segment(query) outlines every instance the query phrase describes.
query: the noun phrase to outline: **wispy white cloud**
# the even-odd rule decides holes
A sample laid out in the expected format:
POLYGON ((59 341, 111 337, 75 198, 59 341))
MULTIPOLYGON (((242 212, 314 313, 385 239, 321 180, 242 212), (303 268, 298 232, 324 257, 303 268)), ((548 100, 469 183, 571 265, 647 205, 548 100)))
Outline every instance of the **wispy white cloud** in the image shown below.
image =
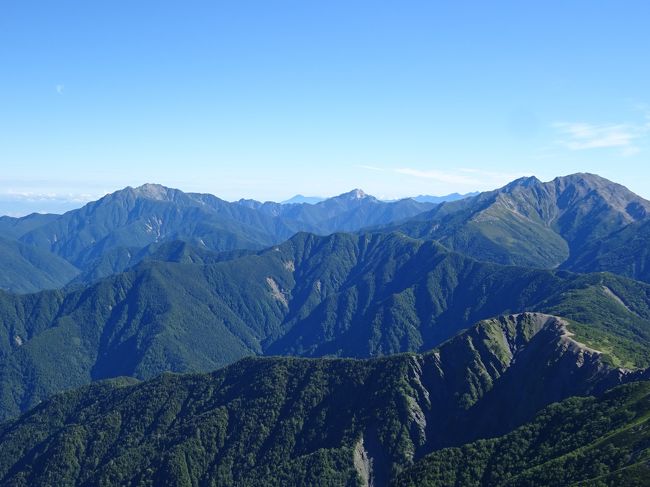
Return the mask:
POLYGON ((519 172, 515 173, 509 172, 488 171, 476 168, 459 168, 450 170, 430 169, 425 170, 404 167, 393 170, 397 173, 418 178, 422 178, 434 181, 440 183, 449 184, 478 189, 487 189, 497 187, 505 184, 515 179, 525 176, 530 176, 531 172, 519 172))
POLYGON ((30 202, 60 202, 81 203, 85 203, 102 196, 98 194, 85 194, 61 193, 43 192, 21 191, 10 190, 0 191, 0 199, 7 200, 30 202))
POLYGON ((65 87, 63 84, 57 84, 55 87, 56 92, 60 95, 61 95, 64 93, 65 87))
POLYGON ((645 124, 594 124, 582 122, 575 123, 561 122, 552 125, 558 131, 561 137, 557 142, 571 151, 605 148, 619 148, 623 155, 632 155, 637 153, 641 150, 636 144, 639 140, 650 135, 650 125, 647 120, 645 124))
POLYGON ((69 210, 80 207, 90 201, 98 199, 101 195, 87 193, 47 192, 27 190, 16 190, 15 189, 0 189, 0 215, 19 216, 23 216, 34 212, 41 213, 62 213, 69 210))

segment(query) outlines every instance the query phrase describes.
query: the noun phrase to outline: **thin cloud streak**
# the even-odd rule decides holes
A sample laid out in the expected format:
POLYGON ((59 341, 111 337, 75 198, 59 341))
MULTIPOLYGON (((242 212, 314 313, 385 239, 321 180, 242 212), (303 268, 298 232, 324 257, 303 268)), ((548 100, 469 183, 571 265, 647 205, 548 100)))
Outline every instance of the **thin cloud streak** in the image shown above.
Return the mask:
POLYGON ((26 191, 20 191, 8 190, 0 193, 0 198, 4 200, 8 200, 32 202, 44 202, 42 201, 57 202, 84 203, 100 198, 104 194, 83 194, 61 193, 45 193, 26 191))
POLYGON ((428 179, 439 183, 450 184, 459 186, 470 187, 474 190, 483 189, 492 189, 504 185, 513 180, 533 174, 529 172, 521 172, 517 173, 489 171, 473 168, 460 168, 452 170, 440 170, 436 169, 424 170, 404 167, 395 169, 396 173, 414 177, 428 179))
POLYGON ((0 190, 0 215, 6 215, 14 217, 24 216, 33 213, 53 213, 60 214, 73 209, 78 208, 91 201, 97 200, 104 195, 87 193, 65 193, 30 191, 18 191, 11 189, 0 190))

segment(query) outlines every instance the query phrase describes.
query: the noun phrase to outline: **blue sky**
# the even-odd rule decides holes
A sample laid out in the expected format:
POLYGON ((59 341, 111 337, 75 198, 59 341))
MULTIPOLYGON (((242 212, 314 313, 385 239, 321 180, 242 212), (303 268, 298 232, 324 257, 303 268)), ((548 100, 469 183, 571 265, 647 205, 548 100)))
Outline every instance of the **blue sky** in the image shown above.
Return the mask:
POLYGON ((357 187, 383 198, 492 189, 518 176, 534 174, 544 180, 578 171, 594 172, 622 183, 650 199, 650 1, 449 2, 281 1, 132 1, 90 2, 3 0, 0 9, 0 213, 65 209, 124 186, 156 182, 190 191, 210 192, 229 200, 241 197, 282 200, 296 193, 329 196, 357 187))

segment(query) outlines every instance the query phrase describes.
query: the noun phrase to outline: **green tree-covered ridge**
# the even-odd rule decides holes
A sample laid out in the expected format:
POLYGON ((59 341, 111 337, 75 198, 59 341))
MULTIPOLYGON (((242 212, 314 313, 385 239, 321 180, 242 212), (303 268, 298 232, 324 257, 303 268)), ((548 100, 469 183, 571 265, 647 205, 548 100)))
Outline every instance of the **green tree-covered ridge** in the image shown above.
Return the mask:
MULTIPOLYGON (((534 418, 535 413, 547 404, 573 395, 598 394, 615 385, 647 377, 647 372, 622 372, 603 363, 601 357, 568 337, 564 320, 547 315, 520 314, 482 322, 425 355, 405 354, 371 360, 337 359, 249 358, 211 374, 165 375, 141 384, 125 378, 100 383, 57 396, 18 418, 0 426, 0 482, 4 485, 376 485, 385 485, 402 473, 410 479, 420 471, 428 480, 431 457, 425 456, 438 449, 504 433, 534 418), (421 470, 404 470, 414 465, 421 470), (424 458, 425 468, 416 462, 424 458)), ((556 442, 553 429, 548 434, 553 447, 541 451, 550 460, 572 451, 578 438, 592 440, 648 414, 648 383, 622 389, 601 399, 572 400, 543 412, 530 427, 535 434, 548 417, 565 418, 574 430, 584 431, 572 442, 556 442)), ((620 469, 621 460, 604 464, 620 469)))

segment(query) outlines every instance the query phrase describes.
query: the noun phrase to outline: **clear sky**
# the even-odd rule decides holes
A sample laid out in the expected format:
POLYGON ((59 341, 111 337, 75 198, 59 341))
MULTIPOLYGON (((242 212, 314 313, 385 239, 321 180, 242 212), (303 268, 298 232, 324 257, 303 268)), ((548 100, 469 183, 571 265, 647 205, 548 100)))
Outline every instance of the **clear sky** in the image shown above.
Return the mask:
POLYGON ((281 200, 296 194, 331 196, 356 187, 383 198, 491 189, 519 176, 534 174, 544 180, 579 171, 595 172, 621 183, 650 199, 650 4, 648 0, 511 2, 489 1, 252 1, 54 1, 2 0, 0 7, 0 214, 67 208, 125 186, 155 182, 189 191, 209 192, 230 200, 242 197, 281 200))

